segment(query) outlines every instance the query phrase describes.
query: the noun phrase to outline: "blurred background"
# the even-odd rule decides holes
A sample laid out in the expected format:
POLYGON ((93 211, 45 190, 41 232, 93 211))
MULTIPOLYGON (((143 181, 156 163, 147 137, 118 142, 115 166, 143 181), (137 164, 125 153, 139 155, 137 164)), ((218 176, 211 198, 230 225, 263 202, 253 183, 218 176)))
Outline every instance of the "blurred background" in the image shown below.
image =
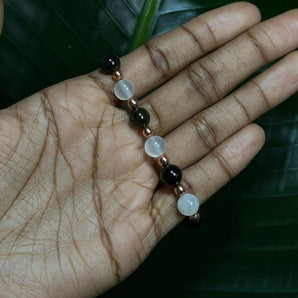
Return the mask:
MULTIPOLYGON (((101 296, 105 298, 118 297, 151 297, 155 296, 215 298, 224 297, 233 298, 298 297, 298 93, 288 100, 256 121, 265 129, 267 140, 264 148, 245 171, 226 186, 201 207, 204 219, 198 229, 190 230, 181 224, 162 240, 141 267, 121 284, 101 296)), ((165 32, 204 12, 235 1, 213 0, 105 0, 4 0, 5 19, 3 33, 0 39, 0 106, 4 108, 45 87, 65 79, 85 73, 97 68, 102 55, 112 52, 122 55, 141 45, 149 39, 165 32)), ((250 1, 259 7, 264 20, 298 6, 297 0, 272 1, 271 0, 250 1)))

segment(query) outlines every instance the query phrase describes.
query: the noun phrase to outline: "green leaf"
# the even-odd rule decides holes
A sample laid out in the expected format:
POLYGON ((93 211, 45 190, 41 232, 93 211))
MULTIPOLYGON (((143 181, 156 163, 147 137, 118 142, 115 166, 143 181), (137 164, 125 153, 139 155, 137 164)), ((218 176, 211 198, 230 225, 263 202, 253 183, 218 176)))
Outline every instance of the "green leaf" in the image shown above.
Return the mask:
MULTIPOLYGON (((298 93, 290 99, 257 121, 265 128, 267 139, 265 147, 247 169, 201 207, 206 219, 199 229, 190 231, 181 224, 169 234, 157 247, 137 272, 117 287, 106 293, 103 297, 150 297, 162 295, 169 297, 194 297, 207 298, 226 297, 230 298, 281 297, 298 297, 298 108, 298 93)), ((3 35, 0 40, 0 92, 2 108, 44 87, 67 78, 90 71, 97 67, 101 56, 110 52, 115 52, 121 55, 139 46, 147 40, 163 33, 206 11, 234 1, 214 0, 145 0, 90 0, 86 1, 72 0, 5 0, 5 18, 3 35)), ((263 17, 267 18, 298 6, 296 0, 280 1, 261 0, 253 2, 261 8, 263 17)))
POLYGON ((139 17, 137 25, 134 32, 133 38, 130 44, 130 48, 128 49, 132 50, 143 44, 149 39, 150 35, 152 35, 152 30, 154 26, 156 19, 156 11, 157 13, 161 2, 160 0, 153 0, 151 1, 147 1, 143 4, 142 11, 139 17))

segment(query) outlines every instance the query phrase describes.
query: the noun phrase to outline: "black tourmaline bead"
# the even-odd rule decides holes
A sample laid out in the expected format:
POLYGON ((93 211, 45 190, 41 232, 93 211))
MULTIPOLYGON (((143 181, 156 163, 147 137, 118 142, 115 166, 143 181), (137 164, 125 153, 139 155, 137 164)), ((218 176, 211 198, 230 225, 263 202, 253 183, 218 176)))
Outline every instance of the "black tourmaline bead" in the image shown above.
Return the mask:
POLYGON ((173 186, 180 182, 182 178, 182 173, 181 169, 178 166, 171 164, 162 169, 160 173, 160 178, 163 183, 168 185, 173 186))
POLYGON ((129 120, 134 127, 139 128, 143 128, 150 123, 150 115, 146 109, 142 108, 136 108, 136 109, 131 111, 129 115, 129 120))
POLYGON ((115 71, 119 70, 120 68, 120 60, 118 56, 114 54, 110 54, 105 56, 101 59, 101 67, 107 74, 111 74, 115 71))

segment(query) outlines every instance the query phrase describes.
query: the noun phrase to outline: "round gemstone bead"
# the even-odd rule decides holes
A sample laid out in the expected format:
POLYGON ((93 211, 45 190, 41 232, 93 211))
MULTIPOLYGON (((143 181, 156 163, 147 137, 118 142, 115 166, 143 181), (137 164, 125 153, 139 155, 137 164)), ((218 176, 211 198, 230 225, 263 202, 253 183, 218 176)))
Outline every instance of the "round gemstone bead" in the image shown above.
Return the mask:
POLYGON ((120 68, 120 60, 118 56, 114 54, 110 54, 105 56, 101 59, 101 67, 107 74, 111 74, 115 71, 119 70, 120 68))
POLYGON ((156 158, 164 154, 166 150, 166 143, 164 139, 162 137, 158 136, 152 136, 148 138, 145 143, 145 152, 151 157, 156 158))
POLYGON ((173 186, 180 182, 182 178, 182 173, 181 169, 178 166, 171 164, 162 169, 160 173, 160 178, 163 183, 168 185, 173 186))
POLYGON ((125 79, 121 80, 120 80, 115 84, 114 89, 114 93, 117 98, 121 100, 127 100, 134 96, 135 88, 134 83, 129 80, 125 79))
POLYGON ((134 127, 139 128, 144 128, 150 121, 150 115, 146 109, 142 108, 136 108, 136 109, 131 111, 129 115, 129 120, 134 127))
POLYGON ((187 193, 183 195, 178 199, 177 206, 180 213, 185 216, 191 216, 195 215, 198 211, 199 207, 199 199, 195 196, 193 194, 187 193))

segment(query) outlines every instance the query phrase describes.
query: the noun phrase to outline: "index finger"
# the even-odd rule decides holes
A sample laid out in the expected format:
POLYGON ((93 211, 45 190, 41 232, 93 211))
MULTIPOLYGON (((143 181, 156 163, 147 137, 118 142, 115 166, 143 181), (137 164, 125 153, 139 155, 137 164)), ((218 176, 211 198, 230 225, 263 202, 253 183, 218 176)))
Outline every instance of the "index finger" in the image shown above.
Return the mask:
POLYGON ((254 25, 260 21, 260 15, 259 11, 254 5, 244 2, 240 2, 224 6, 201 15, 197 17, 177 28, 151 40, 144 45, 125 56, 121 59, 124 76, 134 82, 136 86, 136 96, 142 95, 166 81, 182 69, 192 62, 219 47, 254 25))

